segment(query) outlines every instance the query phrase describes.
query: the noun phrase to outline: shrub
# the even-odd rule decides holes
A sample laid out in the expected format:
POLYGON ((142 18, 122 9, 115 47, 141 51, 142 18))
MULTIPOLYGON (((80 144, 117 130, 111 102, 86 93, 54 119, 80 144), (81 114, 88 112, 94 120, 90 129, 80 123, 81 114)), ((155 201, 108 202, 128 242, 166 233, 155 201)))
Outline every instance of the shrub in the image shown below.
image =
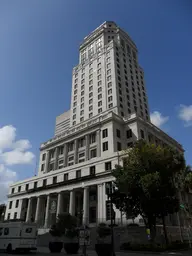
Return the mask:
POLYGON ((111 233, 111 229, 104 223, 100 223, 97 229, 97 233, 99 237, 100 238, 104 238, 110 235, 111 233))
POLYGON ((60 236, 65 235, 66 237, 73 238, 78 236, 77 222, 77 218, 76 217, 69 214, 69 213, 65 213, 63 214, 59 214, 57 218, 56 224, 52 226, 50 230, 50 234, 53 236, 60 236))

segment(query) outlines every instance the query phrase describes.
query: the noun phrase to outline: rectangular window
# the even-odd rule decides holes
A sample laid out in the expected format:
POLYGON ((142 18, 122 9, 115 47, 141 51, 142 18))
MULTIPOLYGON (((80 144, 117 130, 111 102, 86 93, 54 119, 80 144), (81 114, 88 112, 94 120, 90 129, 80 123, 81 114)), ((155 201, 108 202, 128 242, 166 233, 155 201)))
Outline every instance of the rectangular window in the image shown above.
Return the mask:
POLYGON ((111 75, 107 77, 107 81, 110 81, 111 79, 111 75))
POLYGON ((116 135, 119 139, 121 137, 121 133, 119 129, 116 129, 116 135))
POLYGON ((110 58, 109 56, 106 60, 108 64, 110 62, 110 58))
POLYGON ((93 105, 89 106, 89 111, 92 111, 93 110, 93 106, 91 106, 93 105))
POLYGON ((89 94, 89 98, 91 98, 93 96, 93 92, 90 92, 89 94))
POLYGON ((111 102, 113 99, 113 97, 111 96, 109 97, 108 98, 108 102, 111 102))
POLYGON ((108 84, 108 88, 110 88, 112 86, 112 82, 109 82, 108 84))
POLYGON ((90 169, 90 174, 91 176, 95 175, 95 166, 91 166, 90 169))
POLYGON ((47 183, 47 180, 45 179, 43 179, 43 187, 46 187, 47 183))
POLYGON ((10 213, 9 212, 7 218, 9 221, 10 217, 10 213))
POLYGON ((117 150, 120 151, 122 150, 121 145, 121 143, 119 142, 117 142, 117 150))
POLYGON ((50 151, 50 157, 51 159, 54 158, 55 154, 55 149, 54 149, 50 151))
POLYGON ((98 100, 102 98, 102 94, 99 94, 98 96, 98 100))
POLYGON ((97 70, 97 74, 101 74, 101 68, 97 70))
POLYGON ((144 131, 141 129, 140 132, 142 140, 143 139, 145 139, 144 131))
POLYGON ((54 169, 54 163, 50 163, 49 166, 49 171, 53 171, 54 169))
POLYGON ((15 188, 12 188, 11 194, 12 193, 13 195, 15 188))
POLYGON ((84 108, 84 104, 83 102, 80 106, 81 109, 84 108))
POLYGON ((9 209, 13 208, 12 207, 12 201, 10 201, 9 204, 9 209))
POLYGON ((89 89, 89 91, 92 91, 93 90, 93 86, 90 86, 89 89))
MULTIPOLYGON (((86 86, 82 85, 81 88, 81 90, 84 90, 84 87, 86 86)), ((77 97, 76 98, 77 100, 77 97)))
POLYGON ((103 151, 107 151, 108 149, 108 142, 104 142, 103 145, 103 151))
POLYGON ((100 93, 102 91, 102 87, 99 87, 98 89, 98 93, 100 93))
POLYGON ((92 149, 90 152, 90 157, 93 158, 97 156, 97 150, 96 149, 92 149))
POLYGON ((75 150, 74 149, 74 142, 70 142, 68 145, 68 152, 75 150))
POLYGON ((111 170, 111 162, 106 162, 105 165, 105 170, 107 171, 111 170))
POLYGON ((81 91, 81 96, 85 95, 84 94, 84 91, 81 91))
POLYGON ((93 71, 93 68, 90 68, 89 71, 90 75, 93 71))
POLYGON ((14 219, 17 219, 17 212, 15 212, 14 215, 14 219))
POLYGON ((26 184, 25 189, 27 192, 29 188, 29 184, 26 184))
POLYGON ((78 148, 84 147, 85 145, 85 138, 82 138, 78 140, 78 148))
POLYGON ((97 142, 96 141, 96 133, 92 133, 91 135, 90 133, 90 144, 97 142))
POLYGON ((58 163, 58 167, 59 169, 63 168, 64 161, 63 160, 59 160, 58 163))
POLYGON ((89 117, 90 119, 93 115, 92 111, 90 114, 89 112, 89 117))
POLYGON ((108 108, 112 108, 113 107, 113 103, 110 103, 108 106, 108 108))
POLYGON ((96 77, 98 78, 96 79, 101 80, 101 74, 96 77))
POLYGON ((107 75, 110 75, 111 73, 111 69, 107 70, 107 75))
POLYGON ((111 67, 111 63, 108 63, 107 65, 107 69, 111 67))
POLYGON ((104 129, 102 132, 102 137, 104 138, 108 137, 108 129, 104 129))
POLYGON ((98 107, 102 106, 102 101, 99 101, 98 103, 98 107))
POLYGON ((83 157, 81 160, 80 158, 78 162, 80 163, 85 162, 85 159, 83 157))
POLYGON ((81 152, 83 153, 79 153, 79 158, 81 158, 85 156, 85 152, 81 152))
POLYGON ((76 173, 76 178, 81 178, 81 170, 77 170, 76 173))
POLYGON ((53 178, 53 182, 51 183, 56 184, 57 182, 57 176, 54 176, 53 178))
POLYGON ((92 79, 93 78, 93 74, 90 74, 89 77, 89 79, 92 79))
POLYGON ((74 160, 74 156, 70 156, 68 159, 69 162, 74 160))
POLYGON ((37 187, 37 182, 34 182, 34 189, 38 188, 37 187))
POLYGON ((80 113, 80 115, 83 115, 84 114, 84 110, 81 110, 80 113))
POLYGON ((46 156, 45 152, 42 156, 42 161, 45 161, 46 157, 46 156))
POLYGON ((90 80, 89 83, 89 85, 92 85, 93 84, 93 80, 90 80))
POLYGON ((84 102, 84 97, 82 97, 81 100, 81 102, 84 102))
POLYGON ((59 155, 63 155, 64 151, 64 146, 60 146, 59 149, 58 155, 59 153, 59 155))
POLYGON ((112 94, 112 89, 109 89, 108 92, 109 95, 112 94))
POLYGON ((134 147, 133 146, 133 142, 129 142, 128 144, 127 142, 127 147, 130 148, 134 147))
POLYGON ((102 112, 102 108, 99 108, 98 111, 98 113, 101 113, 102 112))
POLYGON ((132 138, 132 129, 131 129, 127 130, 126 134, 127 132, 127 138, 129 138, 127 139, 132 138))
POLYGON ((103 81, 99 81, 98 84, 98 86, 101 86, 102 82, 103 81))
POLYGON ((21 186, 18 187, 18 192, 22 191, 21 190, 21 186))
POLYGON ((64 181, 68 181, 68 173, 67 173, 65 174, 64 175, 64 181))
POLYGON ((16 208, 18 208, 19 204, 19 200, 16 200, 15 207, 16 208))

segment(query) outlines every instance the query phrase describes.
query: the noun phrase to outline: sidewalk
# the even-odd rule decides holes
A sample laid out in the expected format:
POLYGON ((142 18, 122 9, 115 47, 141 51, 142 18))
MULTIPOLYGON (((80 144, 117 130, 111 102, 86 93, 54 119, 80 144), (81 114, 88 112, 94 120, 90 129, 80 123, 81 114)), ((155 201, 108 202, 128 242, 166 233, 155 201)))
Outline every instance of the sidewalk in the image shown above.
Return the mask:
MULTIPOLYGON (((115 252, 115 255, 118 256, 134 256, 138 255, 139 256, 144 255, 144 256, 148 255, 153 256, 151 255, 158 256, 156 255, 179 256, 191 256, 192 254, 192 250, 190 250, 188 251, 169 252, 160 252, 162 253, 156 252, 158 253, 152 252, 144 252, 140 251, 136 252, 131 251, 125 252, 115 252)), ((47 247, 37 247, 37 254, 50 254, 49 248, 47 247)), ((97 256, 96 252, 93 250, 87 250, 87 255, 90 256, 97 256)), ((78 254, 75 255, 82 255, 82 253, 81 249, 80 249, 78 254)), ((52 256, 56 255, 58 256, 58 254, 51 253, 52 256)), ((63 253, 67 255, 64 251, 63 249, 62 252, 63 253)))

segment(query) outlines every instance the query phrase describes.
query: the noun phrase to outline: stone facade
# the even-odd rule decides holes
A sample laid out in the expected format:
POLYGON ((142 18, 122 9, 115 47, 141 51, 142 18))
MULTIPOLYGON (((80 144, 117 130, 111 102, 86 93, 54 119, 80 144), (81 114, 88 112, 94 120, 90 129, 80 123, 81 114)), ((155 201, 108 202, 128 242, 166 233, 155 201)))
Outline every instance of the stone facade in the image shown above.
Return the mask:
MULTIPOLYGON (((115 180, 110 171, 117 165, 122 163, 121 156, 124 149, 131 148, 136 140, 143 139, 163 146, 168 144, 183 153, 183 147, 176 141, 151 123, 148 114, 148 108, 146 92, 143 79, 143 71, 139 66, 137 60, 137 50, 135 45, 128 35, 112 22, 106 22, 84 39, 80 47, 80 64, 73 69, 73 82, 72 87, 71 110, 56 118, 55 137, 40 145, 40 156, 38 172, 37 176, 12 184, 9 191, 5 219, 12 219, 17 218, 38 223, 39 227, 47 228, 54 223, 58 214, 64 212, 68 212, 79 217, 79 220, 85 224, 94 225, 100 222, 108 222, 110 218, 110 211, 106 191, 106 183, 115 180), (89 50, 92 44, 94 50, 89 50), (110 73, 110 79, 106 73, 110 73)), ((116 222, 123 223, 132 222, 128 220, 114 207, 116 214, 116 222)), ((138 216, 135 221, 139 223, 142 219, 138 216)))

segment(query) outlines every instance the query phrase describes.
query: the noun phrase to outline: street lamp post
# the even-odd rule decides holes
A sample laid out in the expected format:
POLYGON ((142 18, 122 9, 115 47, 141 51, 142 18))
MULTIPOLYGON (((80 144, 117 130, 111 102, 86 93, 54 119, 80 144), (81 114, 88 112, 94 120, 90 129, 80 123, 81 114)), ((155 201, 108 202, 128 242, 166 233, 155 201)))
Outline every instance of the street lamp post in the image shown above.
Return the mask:
POLYGON ((112 201, 113 185, 111 181, 110 183, 106 184, 108 188, 108 200, 110 197, 110 211, 111 215, 110 213, 111 230, 111 255, 114 256, 115 256, 114 245, 114 236, 113 221, 113 205, 112 201))

